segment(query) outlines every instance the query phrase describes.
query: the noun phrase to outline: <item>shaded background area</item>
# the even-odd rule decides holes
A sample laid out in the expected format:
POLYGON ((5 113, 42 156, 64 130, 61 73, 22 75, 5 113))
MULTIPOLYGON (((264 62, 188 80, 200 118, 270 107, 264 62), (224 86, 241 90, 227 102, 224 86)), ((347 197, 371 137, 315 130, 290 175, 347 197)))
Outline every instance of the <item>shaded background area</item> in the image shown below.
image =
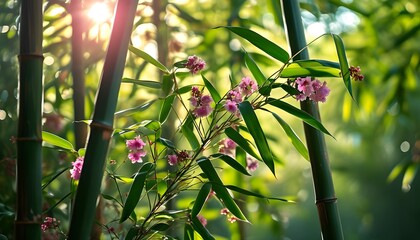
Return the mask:
MULTIPOLYGON (((361 66, 365 79, 362 83, 354 83, 355 101, 346 96, 344 87, 340 79, 325 79, 332 91, 326 103, 320 106, 324 123, 337 140, 327 138, 333 175, 346 239, 420 239, 420 181, 416 176, 420 159, 420 47, 418 43, 420 26, 420 1, 377 0, 373 1, 349 0, 311 1, 301 1, 302 14, 306 29, 308 42, 325 33, 336 33, 343 37, 351 65, 361 66)), ((226 1, 156 1, 144 1, 139 6, 131 43, 169 65, 192 54, 199 55, 207 61, 206 77, 214 82, 218 89, 225 91, 230 75, 238 82, 243 75, 249 75, 243 63, 242 47, 251 53, 267 77, 277 70, 280 66, 247 43, 220 29, 211 29, 217 26, 230 25, 249 27, 285 48, 287 44, 283 28, 279 1, 249 1, 236 0, 226 1)), ((309 164, 292 147, 282 129, 264 114, 259 114, 264 129, 268 131, 272 148, 284 163, 278 168, 277 179, 269 176, 263 166, 257 170, 252 178, 240 179, 227 170, 222 174, 227 183, 241 182, 244 187, 270 196, 288 196, 297 200, 296 204, 268 202, 252 198, 243 199, 243 205, 252 223, 243 227, 226 222, 211 205, 206 210, 210 231, 227 239, 237 239, 240 232, 246 232, 247 239, 321 239, 314 199, 309 164), (234 235, 228 234, 229 227, 234 235), (276 125, 276 131, 270 130, 276 125)), ((84 106, 85 118, 90 118, 108 36, 113 5, 113 1, 98 1, 108 6, 110 16, 100 19, 107 11, 101 10, 99 16, 88 10, 96 1, 83 1, 83 44, 72 48, 71 9, 65 1, 45 1, 44 47, 45 59, 44 72, 45 80, 44 130, 53 132, 75 143, 73 96, 73 78, 71 64, 81 65, 85 78, 84 106), (73 62, 71 53, 76 48, 83 53, 82 62, 73 62)), ((0 1, 0 220, 0 233, 10 236, 15 202, 14 181, 16 152, 13 138, 16 134, 18 24, 19 2, 14 0, 0 1)), ((157 97, 159 92, 123 82, 118 110, 139 107, 136 111, 118 116, 115 123, 118 128, 146 119, 154 118, 160 104, 144 107, 149 100, 157 97)), ((124 78, 156 80, 160 77, 156 70, 139 59, 129 54, 124 78)), ((44 175, 48 176, 69 167, 75 156, 45 148, 44 175)), ((45 210, 52 206, 70 191, 68 175, 63 174, 44 193, 45 210)), ((120 171, 128 175, 136 171, 127 163, 124 140, 115 137, 109 159, 116 160, 120 171)), ((308 47, 311 57, 336 60, 332 40, 325 36, 308 47)), ((66 198, 53 213, 62 220, 65 229, 69 203, 66 198)), ((302 125, 295 119, 284 116, 303 139, 302 125)), ((112 218, 112 204, 105 201, 104 222, 112 218)), ((104 180, 104 192, 112 193, 111 180, 104 180)), ((170 137, 176 127, 176 118, 172 117, 174 124, 165 131, 170 137)), ((174 205, 182 206, 191 199, 186 196, 174 205)), ((195 82, 196 78, 187 77, 183 83, 195 82)), ((111 172, 117 167, 110 165, 106 169, 111 172)))

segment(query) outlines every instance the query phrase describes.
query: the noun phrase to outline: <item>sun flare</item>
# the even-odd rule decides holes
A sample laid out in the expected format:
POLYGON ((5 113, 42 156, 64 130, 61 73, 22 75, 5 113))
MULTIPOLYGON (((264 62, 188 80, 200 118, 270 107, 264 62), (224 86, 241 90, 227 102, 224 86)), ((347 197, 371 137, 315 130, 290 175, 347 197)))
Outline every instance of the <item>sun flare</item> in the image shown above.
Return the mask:
POLYGON ((87 14, 89 18, 99 24, 99 23, 103 23, 109 20, 112 16, 111 12, 108 5, 102 2, 97 2, 99 3, 94 3, 89 9, 87 14))

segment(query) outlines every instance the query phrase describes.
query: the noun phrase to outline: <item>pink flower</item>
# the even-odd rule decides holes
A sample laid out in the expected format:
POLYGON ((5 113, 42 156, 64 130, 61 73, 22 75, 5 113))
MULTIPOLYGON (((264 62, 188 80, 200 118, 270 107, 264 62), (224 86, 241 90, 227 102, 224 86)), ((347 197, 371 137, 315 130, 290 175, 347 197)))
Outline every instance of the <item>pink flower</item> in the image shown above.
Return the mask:
POLYGON ((314 90, 312 85, 312 81, 311 77, 302 78, 298 77, 296 80, 296 82, 298 85, 298 90, 308 97, 312 94, 313 90, 314 90))
POLYGON ((232 223, 236 222, 238 219, 238 218, 234 216, 230 216, 228 219, 229 222, 232 223))
POLYGON ((357 67, 351 66, 349 69, 350 73, 350 77, 354 79, 356 81, 363 81, 364 79, 364 75, 361 74, 361 69, 358 65, 357 67))
POLYGON ((226 216, 230 213, 228 209, 227 208, 223 208, 222 210, 221 208, 220 214, 222 215, 226 215, 226 216))
POLYGON ((197 117, 206 117, 210 115, 213 110, 210 106, 200 106, 193 110, 193 114, 197 117))
POLYGON ((244 100, 242 100, 242 96, 238 88, 237 88, 230 90, 228 94, 227 95, 227 99, 232 101, 236 103, 240 103, 244 100))
POLYGON ((79 157, 73 162, 72 163, 73 168, 70 170, 71 176, 74 180, 79 180, 80 178, 81 173, 84 161, 84 157, 82 156, 83 157, 79 157))
POLYGON ((319 88, 318 86, 314 93, 310 96, 311 100, 318 102, 321 101, 321 102, 325 102, 326 101, 326 97, 329 95, 330 91, 330 89, 326 86, 326 82, 324 82, 321 86, 319 83, 319 88))
POLYGON ((197 215, 197 218, 203 226, 206 226, 207 224, 207 220, 204 216, 200 215, 197 215))
POLYGON ((233 114, 236 114, 238 110, 238 108, 237 103, 231 100, 227 100, 224 106, 227 111, 233 114))
POLYGON ((54 229, 59 227, 59 223, 61 223, 55 218, 47 217, 43 220, 45 221, 41 224, 41 228, 44 233, 47 229, 54 229))
POLYGON ((326 98, 329 94, 330 93, 330 89, 326 86, 326 82, 322 83, 318 80, 314 79, 313 81, 310 77, 302 78, 298 77, 296 80, 297 88, 301 93, 296 95, 296 99, 299 101, 303 101, 309 98, 313 101, 318 102, 325 102, 326 98))
POLYGON ((192 74, 195 74, 202 70, 206 65, 205 61, 198 57, 194 55, 188 57, 187 62, 185 65, 186 68, 189 69, 192 74))
POLYGON ((222 153, 232 156, 234 155, 234 152, 236 148, 236 144, 233 140, 229 138, 225 138, 219 142, 219 152, 222 153))
POLYGON ((240 83, 238 87, 239 87, 239 90, 243 96, 248 96, 250 95, 258 89, 258 86, 255 81, 252 80, 248 77, 244 77, 240 83))
POLYGON ((249 156, 248 156, 246 160, 247 160, 247 169, 252 172, 256 170, 258 167, 258 161, 255 159, 249 156))
POLYGON ((137 136, 133 139, 129 140, 126 141, 126 145, 129 150, 128 158, 130 159, 132 163, 139 163, 143 162, 142 157, 144 157, 146 155, 146 151, 143 149, 146 144, 145 143, 140 137, 141 136, 137 136))
POLYGON ((168 155, 167 158, 168 156, 168 161, 169 165, 172 165, 170 166, 177 164, 178 162, 178 158, 176 154, 172 154, 174 155, 168 155))
POLYGON ((195 86, 193 86, 191 92, 191 98, 189 99, 191 104, 193 108, 192 113, 197 117, 206 117, 212 113, 213 109, 211 106, 211 102, 212 104, 213 100, 210 95, 202 95, 202 92, 195 86))

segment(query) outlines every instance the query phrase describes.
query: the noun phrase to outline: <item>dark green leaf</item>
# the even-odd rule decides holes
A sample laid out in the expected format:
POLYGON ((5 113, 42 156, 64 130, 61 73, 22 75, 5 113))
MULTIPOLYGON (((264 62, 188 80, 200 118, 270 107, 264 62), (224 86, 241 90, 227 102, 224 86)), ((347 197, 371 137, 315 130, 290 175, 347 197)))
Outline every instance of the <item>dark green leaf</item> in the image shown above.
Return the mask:
POLYGON ((54 134, 48 132, 42 131, 42 137, 43 141, 47 143, 60 148, 69 150, 73 152, 76 152, 72 144, 68 141, 54 134))
POLYGON ((135 238, 138 234, 140 229, 138 228, 140 227, 132 226, 128 232, 125 238, 123 239, 126 240, 131 240, 135 239, 135 238))
POLYGON ((191 212, 191 217, 196 217, 199 213, 203 207, 212 188, 211 184, 209 183, 205 183, 201 188, 197 196, 192 209, 191 212))
POLYGON ((149 108, 157 99, 155 99, 150 101, 133 108, 126 109, 116 112, 115 115, 116 118, 124 116, 127 116, 133 114, 137 112, 143 111, 149 108))
POLYGON ((154 166, 152 163, 148 162, 143 165, 135 176, 134 179, 133 183, 130 189, 128 196, 124 205, 120 220, 120 223, 124 222, 130 215, 134 210, 140 198, 144 185, 144 183, 148 174, 152 169, 154 166))
POLYGON ((275 176, 275 169, 273 156, 269 147, 267 140, 252 106, 247 100, 239 104, 239 109, 247 127, 249 131, 255 142, 263 161, 268 167, 275 176))
POLYGON ((169 229, 170 225, 166 223, 160 223, 153 225, 150 229, 154 231, 165 231, 169 229))
POLYGON ((169 92, 170 94, 174 85, 174 81, 173 80, 172 75, 170 75, 166 74, 162 76, 162 89, 165 95, 169 95, 169 92))
POLYGON ((287 63, 290 59, 289 54, 282 48, 265 38, 259 34, 251 30, 245 28, 239 27, 223 26, 227 29, 247 40, 252 44, 274 58, 284 63, 287 63))
POLYGON ((152 64, 158 68, 165 73, 169 73, 169 70, 161 63, 145 52, 139 49, 134 47, 135 46, 130 45, 129 48, 130 51, 136 55, 142 58, 146 61, 152 64))
POLYGON ((225 185, 225 187, 233 191, 244 194, 249 196, 253 196, 259 198, 270 200, 277 200, 287 202, 293 202, 293 201, 281 198, 273 197, 267 197, 257 193, 247 190, 241 188, 236 186, 230 185, 225 185))
POLYGON ((336 48, 337 53, 340 64, 341 72, 344 83, 351 97, 354 98, 353 96, 351 82, 349 67, 349 66, 346 55, 344 44, 340 36, 336 35, 337 34, 332 34, 336 48))
POLYGON ((162 84, 158 82, 154 81, 146 80, 141 80, 129 78, 123 78, 122 81, 124 83, 131 83, 147 87, 155 89, 160 89, 162 88, 162 84))
POLYGON ((249 154, 257 159, 262 160, 260 156, 257 153, 254 147, 241 135, 235 130, 232 128, 229 128, 225 129, 225 134, 236 143, 240 147, 249 154))
POLYGON ((69 167, 65 167, 65 168, 58 169, 55 173, 44 178, 43 177, 43 181, 45 181, 45 182, 42 186, 42 190, 43 190, 52 182, 63 173, 67 171, 68 169, 69 171, 69 167))
POLYGON ((159 116, 159 122, 163 124, 167 119, 169 115, 170 111, 172 108, 173 103, 175 98, 175 95, 171 95, 167 97, 166 97, 162 105, 159 116))
POLYGON ((245 167, 244 167, 237 161, 233 158, 228 155, 223 154, 219 153, 215 154, 213 154, 208 157, 213 158, 220 159, 222 160, 233 168, 239 172, 244 174, 250 176, 250 175, 246 169, 245 167))
POLYGON ((185 223, 184 230, 184 240, 194 240, 194 230, 192 226, 188 223, 185 223))
POLYGON ((211 83, 211 82, 208 81, 204 76, 205 75, 201 75, 203 80, 206 87, 210 93, 211 96, 216 103, 220 101, 221 99, 221 97, 219 93, 218 92, 211 83))
POLYGON ((289 139, 289 140, 300 154, 307 160, 309 160, 309 156, 308 151, 305 146, 297 135, 291 127, 279 116, 276 113, 272 112, 271 111, 272 114, 280 124, 286 133, 289 139))
POLYGON ((265 83, 266 79, 266 78, 255 62, 248 53, 245 53, 245 63, 248 68, 251 72, 253 76, 257 82, 259 86, 261 86, 265 83))
POLYGON ((187 139, 193 149, 198 149, 200 146, 200 144, 196 137, 194 133, 194 127, 193 122, 194 120, 191 114, 189 114, 187 118, 181 128, 182 133, 187 139))
POLYGON ((167 139, 163 138, 158 138, 157 141, 158 142, 171 149, 175 149, 175 146, 173 142, 167 139))
POLYGON ((210 181, 212 185, 212 188, 216 194, 216 195, 223 203, 228 210, 235 216, 240 219, 244 221, 248 221, 227 190, 224 186, 222 182, 214 168, 209 159, 205 157, 203 157, 199 159, 198 158, 197 162, 201 169, 206 175, 210 181))
POLYGON ((332 136, 324 126, 317 120, 314 117, 307 113, 283 101, 271 98, 270 97, 267 101, 269 104, 285 111, 299 118, 305 122, 306 123, 328 135, 332 136))
POLYGON ((198 219, 197 217, 192 217, 191 220, 192 226, 196 232, 200 234, 201 237, 205 240, 213 240, 215 239, 210 233, 201 223, 198 219))

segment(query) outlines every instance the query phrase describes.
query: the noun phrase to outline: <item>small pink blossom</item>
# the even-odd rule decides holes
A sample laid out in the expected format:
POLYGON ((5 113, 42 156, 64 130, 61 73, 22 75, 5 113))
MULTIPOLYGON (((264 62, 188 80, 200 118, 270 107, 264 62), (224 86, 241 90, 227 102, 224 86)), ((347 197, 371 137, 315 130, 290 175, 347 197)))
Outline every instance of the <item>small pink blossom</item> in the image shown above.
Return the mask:
POLYGON ((230 213, 228 209, 227 208, 223 208, 222 210, 221 208, 220 214, 222 215, 226 215, 226 216, 230 213))
POLYGON ((255 81, 251 80, 252 79, 248 77, 244 77, 240 83, 238 87, 239 87, 239 90, 243 96, 248 96, 250 95, 258 89, 258 86, 255 81))
POLYGON ((232 156, 234 155, 234 152, 236 148, 236 144, 233 140, 229 138, 225 138, 219 142, 219 152, 222 153, 232 156))
POLYGON ((79 157, 73 162, 72 163, 73 168, 70 170, 71 176, 74 180, 79 180, 80 178, 81 173, 84 161, 84 157, 82 156, 83 157, 79 157))
POLYGON ((311 77, 302 78, 298 77, 296 80, 296 82, 298 85, 298 90, 304 94, 308 97, 313 93, 314 89, 312 85, 312 81, 311 77))
POLYGON ((193 110, 193 114, 197 117, 206 117, 210 115, 213 110, 210 106, 201 106, 197 107, 197 108, 193 110))
POLYGON ((201 215, 197 215, 197 218, 204 227, 207 225, 207 219, 205 217, 201 215))
POLYGON ((318 102, 325 102, 326 98, 329 94, 330 93, 330 89, 326 86, 326 82, 322 83, 318 80, 314 79, 313 81, 310 77, 302 78, 298 77, 295 82, 296 82, 297 88, 301 93, 296 95, 296 99, 299 101, 303 101, 309 98, 313 101, 318 102))
POLYGON ((59 222, 56 218, 48 217, 47 217, 43 220, 45 221, 41 224, 41 228, 44 233, 47 229, 54 229, 59 227, 60 221, 59 222))
POLYGON ((330 91, 330 89, 326 86, 326 82, 323 83, 323 84, 318 87, 317 88, 315 92, 310 96, 311 100, 318 102, 324 102, 326 101, 326 97, 329 95, 330 91))
POLYGON ((131 151, 128 155, 128 157, 134 165, 134 163, 139 163, 143 162, 142 157, 146 156, 146 151, 142 150, 134 150, 136 151, 131 151))
POLYGON ((130 159, 132 163, 139 163, 143 162, 142 157, 146 156, 147 152, 143 149, 146 144, 145 143, 141 138, 140 136, 136 136, 134 139, 128 140, 126 141, 126 145, 129 150, 128 158, 130 159))
POLYGON ((258 161, 255 159, 249 156, 248 156, 246 160, 247 160, 247 169, 252 172, 256 170, 258 167, 258 161))
POLYGON ((194 55, 188 57, 187 62, 185 65, 186 68, 189 69, 192 74, 196 74, 197 73, 203 69, 204 69, 206 65, 205 61, 198 57, 194 55))
POLYGON ((229 222, 232 223, 236 222, 238 219, 238 218, 234 216, 230 216, 228 219, 229 222))
POLYGON ((174 155, 168 155, 167 158, 168 156, 168 161, 169 165, 176 165, 178 162, 178 158, 176 154, 172 154, 174 155))
POLYGON ((354 79, 356 81, 363 81, 364 79, 364 75, 361 74, 361 69, 358 65, 357 67, 351 66, 349 69, 350 73, 350 77, 354 79))
POLYGON ((191 97, 189 100, 193 108, 192 112, 194 116, 199 117, 206 117, 212 113, 213 109, 211 106, 211 102, 212 104, 213 100, 210 95, 203 95, 201 91, 195 86, 193 86, 191 92, 191 97))
POLYGON ((231 100, 226 100, 226 102, 224 106, 227 111, 233 114, 236 114, 238 110, 238 106, 236 105, 239 105, 235 102, 231 100))
POLYGON ((241 103, 243 101, 242 96, 238 88, 237 88, 230 90, 227 95, 227 99, 232 101, 236 103, 241 103))

